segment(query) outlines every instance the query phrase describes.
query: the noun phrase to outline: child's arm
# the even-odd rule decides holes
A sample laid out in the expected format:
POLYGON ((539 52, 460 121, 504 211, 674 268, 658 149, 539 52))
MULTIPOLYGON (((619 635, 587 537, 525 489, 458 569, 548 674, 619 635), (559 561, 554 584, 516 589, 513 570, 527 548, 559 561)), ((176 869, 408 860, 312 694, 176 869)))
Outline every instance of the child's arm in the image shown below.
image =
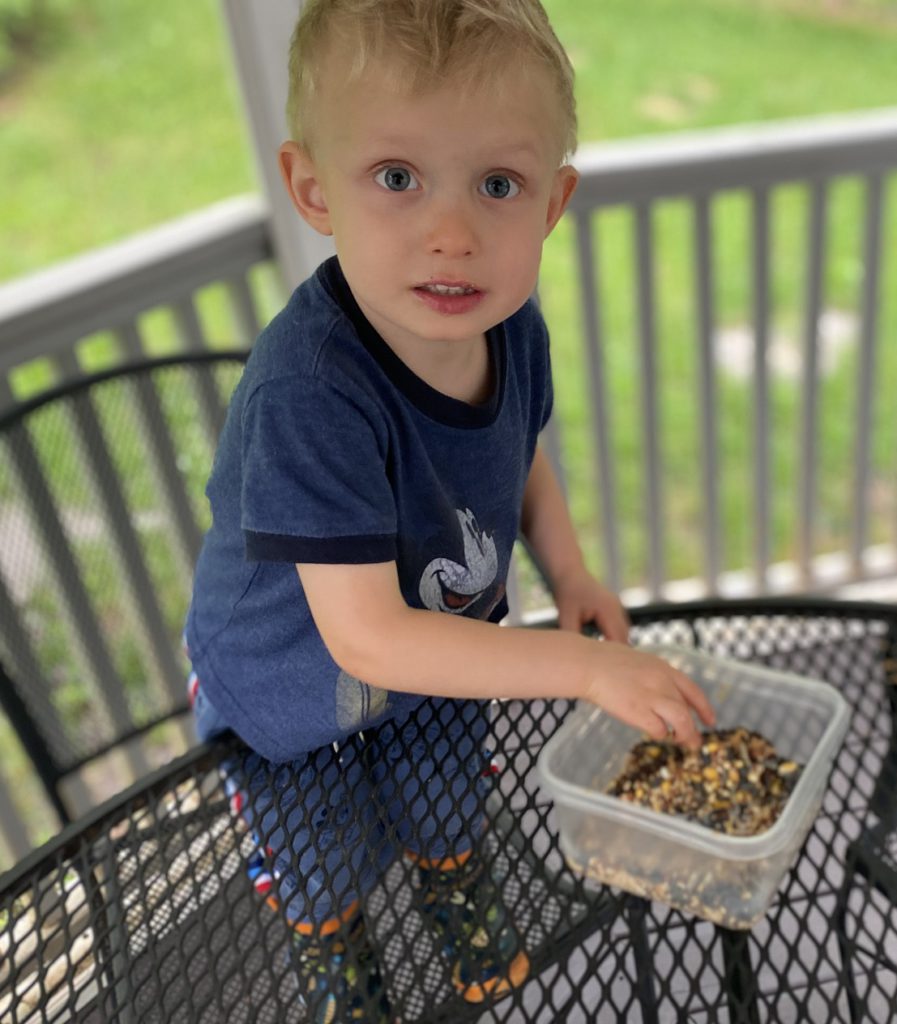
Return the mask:
POLYGON ((625 643, 628 637, 629 621, 622 604, 614 593, 601 585, 587 570, 561 489, 549 460, 541 449, 537 449, 524 492, 521 529, 546 573, 557 608, 560 628, 578 632, 588 622, 595 621, 608 639, 625 643))
POLYGON ((399 691, 459 698, 488 698, 585 697, 615 716, 658 739, 667 736, 667 722, 680 742, 695 746, 699 741, 691 709, 710 725, 714 715, 705 697, 691 680, 661 660, 620 643, 590 639, 574 632, 500 627, 484 621, 409 607, 402 597, 394 562, 356 565, 302 564, 297 567, 315 622, 334 660, 348 673, 370 684, 399 691))

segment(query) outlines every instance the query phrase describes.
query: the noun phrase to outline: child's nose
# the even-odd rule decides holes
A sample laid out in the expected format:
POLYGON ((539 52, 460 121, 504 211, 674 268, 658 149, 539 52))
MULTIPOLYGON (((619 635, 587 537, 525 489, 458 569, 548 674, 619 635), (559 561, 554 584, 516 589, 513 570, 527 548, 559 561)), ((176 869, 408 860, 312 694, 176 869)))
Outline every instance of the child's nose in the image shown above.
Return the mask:
POLYGON ((473 212, 464 208, 459 204, 445 205, 433 213, 434 217, 431 223, 428 239, 430 253, 453 257, 473 256, 478 246, 476 225, 473 212))

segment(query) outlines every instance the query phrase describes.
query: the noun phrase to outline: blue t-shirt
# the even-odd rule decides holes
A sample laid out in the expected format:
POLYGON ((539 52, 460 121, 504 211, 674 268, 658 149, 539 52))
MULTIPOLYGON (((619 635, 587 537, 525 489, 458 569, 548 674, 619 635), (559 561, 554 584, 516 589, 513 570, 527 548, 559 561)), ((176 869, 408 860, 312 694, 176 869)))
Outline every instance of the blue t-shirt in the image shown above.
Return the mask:
POLYGON ((283 761, 414 708, 423 698, 372 687, 342 671, 329 655, 311 615, 294 563, 366 563, 396 561, 402 594, 409 606, 497 621, 506 614, 505 582, 520 517, 523 492, 539 433, 550 413, 552 398, 547 330, 532 301, 487 335, 495 389, 486 404, 473 406, 435 391, 400 361, 361 313, 334 256, 295 291, 284 310, 260 333, 232 399, 207 489, 213 519, 197 564, 186 633, 191 660, 207 697, 229 726, 266 759, 283 761))

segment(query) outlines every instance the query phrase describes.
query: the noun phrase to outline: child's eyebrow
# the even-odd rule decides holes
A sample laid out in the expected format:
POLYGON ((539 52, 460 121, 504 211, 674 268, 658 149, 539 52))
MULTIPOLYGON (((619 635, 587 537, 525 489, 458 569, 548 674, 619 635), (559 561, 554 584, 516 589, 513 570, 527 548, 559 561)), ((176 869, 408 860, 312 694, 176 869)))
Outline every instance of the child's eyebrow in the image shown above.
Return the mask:
MULTIPOLYGON (((520 155, 532 157, 536 159, 540 158, 542 154, 540 148, 534 142, 527 140, 505 142, 499 141, 490 142, 483 152, 483 157, 489 161, 501 163, 504 158, 520 155)), ((416 141, 412 138, 399 136, 383 136, 370 143, 368 148, 375 149, 397 155, 414 149, 416 141)))
POLYGON ((483 157, 489 163, 501 164, 521 158, 528 158, 534 161, 540 161, 543 155, 543 151, 538 145, 531 141, 505 142, 498 141, 489 145, 488 149, 484 150, 483 157))
POLYGON ((523 152, 538 156, 540 151, 535 144, 529 141, 522 141, 514 143, 496 143, 496 150, 503 152, 523 152))

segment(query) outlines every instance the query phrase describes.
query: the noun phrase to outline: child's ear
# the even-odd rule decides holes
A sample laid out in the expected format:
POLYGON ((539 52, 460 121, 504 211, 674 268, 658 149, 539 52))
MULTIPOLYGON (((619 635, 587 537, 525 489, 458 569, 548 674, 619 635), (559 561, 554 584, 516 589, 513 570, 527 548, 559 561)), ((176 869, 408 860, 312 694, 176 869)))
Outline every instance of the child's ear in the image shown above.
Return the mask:
POLYGON ((329 211, 316 168, 308 151, 298 143, 292 140, 283 143, 279 150, 279 164, 282 177, 287 190, 299 214, 316 230, 322 234, 329 235, 333 234, 329 211))
POLYGON ((579 173, 570 165, 564 165, 557 170, 552 187, 547 211, 545 237, 549 235, 565 210, 577 186, 579 179, 579 173))

